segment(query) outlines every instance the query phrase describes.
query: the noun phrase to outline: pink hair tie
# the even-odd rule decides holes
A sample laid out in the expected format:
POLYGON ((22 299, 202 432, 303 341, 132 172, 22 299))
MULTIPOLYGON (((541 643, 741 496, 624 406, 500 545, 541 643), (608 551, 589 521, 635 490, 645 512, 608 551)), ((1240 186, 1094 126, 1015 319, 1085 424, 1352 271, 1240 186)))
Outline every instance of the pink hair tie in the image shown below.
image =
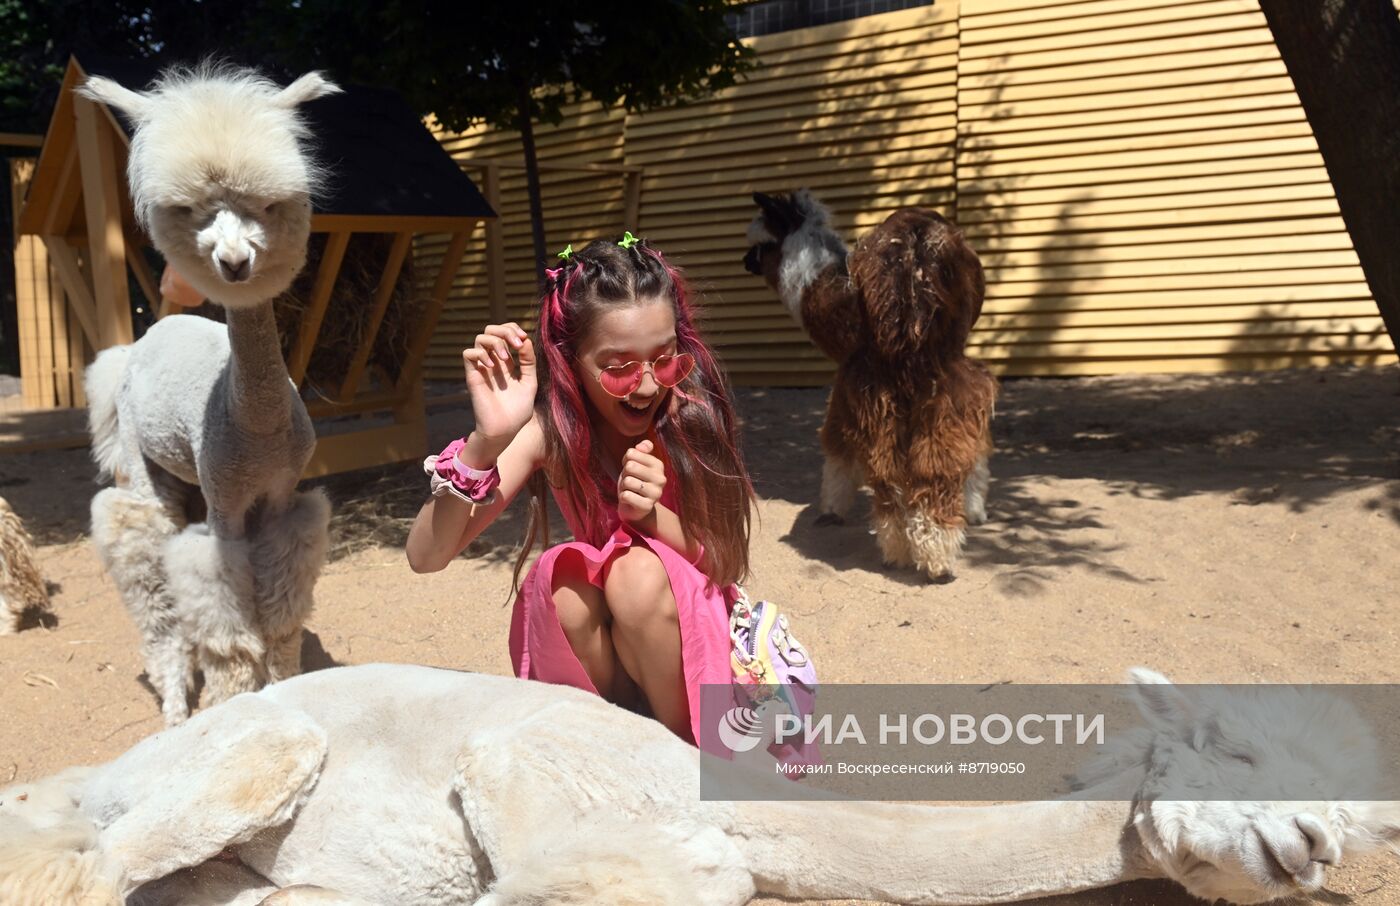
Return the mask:
POLYGON ((477 507, 495 502, 495 493, 500 483, 499 471, 494 464, 485 470, 475 470, 461 463, 456 454, 466 446, 465 437, 453 441, 439 454, 424 459, 424 470, 430 476, 431 492, 434 497, 449 493, 471 504, 473 516, 477 507))

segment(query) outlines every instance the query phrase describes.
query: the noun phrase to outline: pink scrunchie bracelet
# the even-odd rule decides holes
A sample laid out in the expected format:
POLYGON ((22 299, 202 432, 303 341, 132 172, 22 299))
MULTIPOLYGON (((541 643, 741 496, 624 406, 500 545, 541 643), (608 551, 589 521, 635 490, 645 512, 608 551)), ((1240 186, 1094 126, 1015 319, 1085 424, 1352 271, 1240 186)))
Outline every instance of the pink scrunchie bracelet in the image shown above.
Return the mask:
POLYGON ((450 443, 439 455, 427 457, 424 461, 424 470, 430 477, 432 496, 440 496, 445 493, 450 493, 471 504, 474 512, 477 507, 494 501, 494 495, 500 483, 500 476, 495 464, 485 470, 474 470, 457 460, 456 455, 466 444, 465 438, 460 438, 450 443))

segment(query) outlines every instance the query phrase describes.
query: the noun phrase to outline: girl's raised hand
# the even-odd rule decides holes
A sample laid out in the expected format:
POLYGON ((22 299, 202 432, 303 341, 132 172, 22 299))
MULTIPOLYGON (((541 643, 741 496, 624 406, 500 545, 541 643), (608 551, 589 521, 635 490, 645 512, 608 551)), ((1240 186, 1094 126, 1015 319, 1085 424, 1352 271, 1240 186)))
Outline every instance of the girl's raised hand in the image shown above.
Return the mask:
POLYGON ((487 326, 476 338, 474 344, 463 352, 466 378, 476 422, 476 432, 487 441, 503 450, 532 417, 537 389, 536 360, 531 341, 525 331, 513 323, 487 326))
POLYGON ((652 440, 643 440, 624 454, 619 475, 618 490, 618 510, 620 518, 632 525, 644 521, 654 513, 656 504, 660 501, 666 482, 663 462, 653 454, 654 446, 652 440))

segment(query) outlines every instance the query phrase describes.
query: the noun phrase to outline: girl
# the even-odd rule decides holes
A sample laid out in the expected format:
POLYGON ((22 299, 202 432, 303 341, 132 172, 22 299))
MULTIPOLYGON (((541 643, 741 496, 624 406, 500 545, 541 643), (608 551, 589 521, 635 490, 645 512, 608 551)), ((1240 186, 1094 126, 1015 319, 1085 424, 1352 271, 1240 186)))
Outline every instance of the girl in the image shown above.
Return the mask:
POLYGON ((463 354, 476 429, 431 461, 436 493, 423 507, 410 532, 406 553, 415 572, 442 569, 490 524, 528 482, 534 503, 525 546, 515 568, 516 598, 510 635, 512 661, 519 677, 578 686, 627 707, 645 707, 677 735, 696 742, 700 684, 732 682, 728 614, 736 583, 746 576, 753 489, 736 445, 737 430, 729 388, 711 352, 696 333, 682 276, 655 250, 628 235, 621 243, 595 241, 549 272, 535 339, 515 324, 490 325, 463 354), (519 573, 545 520, 544 487, 547 483, 577 540, 546 549, 520 585, 519 573))

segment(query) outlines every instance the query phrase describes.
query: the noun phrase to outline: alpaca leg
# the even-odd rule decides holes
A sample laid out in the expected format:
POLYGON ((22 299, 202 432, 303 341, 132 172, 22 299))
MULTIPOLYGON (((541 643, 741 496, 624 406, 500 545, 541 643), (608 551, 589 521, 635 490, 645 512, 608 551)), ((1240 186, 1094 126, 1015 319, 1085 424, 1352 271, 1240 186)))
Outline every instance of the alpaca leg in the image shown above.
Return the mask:
POLYGON ((986 502, 990 480, 989 456, 984 454, 977 461, 964 486, 964 501, 965 517, 968 525, 983 525, 987 520, 986 502))
POLYGON ((899 506, 887 493, 877 489, 871 519, 883 561, 887 565, 898 567, 907 567, 913 565, 912 554, 906 528, 906 515, 903 507, 899 506))
POLYGON ((95 495, 91 504, 92 540, 102 563, 117 586, 120 596, 142 636, 143 657, 148 678, 158 694, 167 724, 177 724, 188 716, 187 691, 194 684, 188 645, 179 619, 175 599, 167 585, 162 552, 165 544, 176 535, 177 527, 162 501, 120 488, 107 488, 95 495))
POLYGON ((244 692, 256 691, 264 682, 261 658, 246 649, 237 649, 227 656, 221 655, 202 647, 198 653, 198 663, 205 679, 202 701, 203 707, 211 707, 244 692))
POLYGON ((120 864, 127 879, 134 887, 216 858, 226 847, 246 842, 261 831, 289 822, 305 802, 320 774, 327 749, 326 732, 306 713, 248 694, 199 713, 180 726, 146 738, 113 761, 95 770, 82 789, 82 811, 101 818, 103 851, 120 864))
POLYGON ((10 598, 0 591, 0 636, 18 632, 22 610, 12 603, 10 598))
POLYGON ((179 871, 143 885, 128 897, 125 906, 259 906, 277 887, 241 862, 214 859, 188 869, 179 871))
POLYGON ((256 622, 253 567, 250 561, 250 544, 245 540, 222 539, 210 533, 205 525, 190 526, 166 543, 164 553, 165 567, 187 637, 197 646, 206 682, 207 703, 211 705, 258 686, 265 647, 256 622))
POLYGON ((303 642, 302 629, 299 625, 294 632, 280 638, 267 640, 267 649, 265 667, 268 683, 274 683, 301 673, 301 654, 303 642))
POLYGON ((314 605, 314 587, 324 564, 329 543, 328 531, 330 504, 323 491, 317 490, 294 494, 287 509, 274 516, 270 514, 259 524, 251 552, 255 569, 258 626, 267 646, 267 672, 269 681, 276 682, 299 673, 302 629, 314 605))
POLYGON ((953 574, 953 569, 960 555, 966 533, 962 525, 951 523, 927 509, 910 509, 907 514, 905 525, 905 534, 914 566, 922 571, 932 580, 945 579, 953 574))
MULTIPOLYGON (((567 732, 573 720, 581 725, 592 717, 564 715, 547 708, 508 726, 498 725, 472 734, 458 758, 453 782, 466 820, 489 861, 497 881, 476 906, 737 906, 755 896, 755 884, 746 860, 726 834, 711 824, 665 810, 642 787, 614 786, 608 779, 579 777, 563 797, 548 798, 530 794, 558 776, 559 762, 548 749, 537 746, 540 731, 567 732)), ((658 769, 655 756, 644 747, 629 748, 622 756, 629 764, 618 776, 658 769)))
POLYGON ((717 828, 683 822, 632 820, 621 815, 600 812, 538 841, 537 847, 524 861, 499 873, 499 879, 476 906, 707 906, 739 906, 750 901, 757 891, 745 860, 732 841, 717 828))
POLYGON ((824 459, 819 502, 820 514, 816 522, 820 525, 838 525, 844 523, 844 518, 854 503, 857 490, 861 482, 859 469, 848 462, 828 454, 824 459))

